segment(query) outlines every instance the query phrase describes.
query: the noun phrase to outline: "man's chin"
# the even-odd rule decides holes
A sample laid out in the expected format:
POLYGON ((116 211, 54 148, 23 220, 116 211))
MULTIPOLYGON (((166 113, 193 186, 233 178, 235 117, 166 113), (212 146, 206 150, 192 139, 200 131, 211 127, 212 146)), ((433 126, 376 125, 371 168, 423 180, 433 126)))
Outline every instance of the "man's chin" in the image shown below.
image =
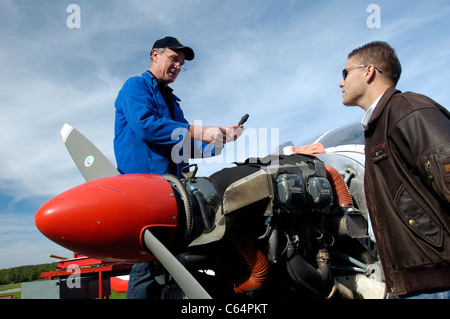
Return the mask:
POLYGON ((351 107, 357 106, 357 104, 353 102, 344 100, 343 99, 342 103, 344 106, 351 107))

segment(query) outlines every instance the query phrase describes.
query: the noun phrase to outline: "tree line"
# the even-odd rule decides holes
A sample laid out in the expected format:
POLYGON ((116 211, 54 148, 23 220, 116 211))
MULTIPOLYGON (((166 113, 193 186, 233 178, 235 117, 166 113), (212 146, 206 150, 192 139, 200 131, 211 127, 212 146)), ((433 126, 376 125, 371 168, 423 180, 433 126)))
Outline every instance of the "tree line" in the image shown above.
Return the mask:
POLYGON ((0 285, 11 284, 34 281, 40 279, 41 279, 41 273, 44 272, 55 271, 57 268, 57 262, 52 263, 36 265, 32 265, 22 266, 5 269, 0 269, 0 285))

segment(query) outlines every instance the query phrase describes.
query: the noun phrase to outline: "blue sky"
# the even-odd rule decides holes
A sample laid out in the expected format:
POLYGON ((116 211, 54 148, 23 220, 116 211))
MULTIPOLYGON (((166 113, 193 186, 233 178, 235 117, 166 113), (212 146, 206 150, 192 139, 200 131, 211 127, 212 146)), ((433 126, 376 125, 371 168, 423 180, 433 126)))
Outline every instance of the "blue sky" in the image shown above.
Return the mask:
POLYGON ((342 105, 339 84, 348 53, 355 48, 374 40, 386 40, 396 49, 403 66, 403 73, 397 88, 403 91, 413 91, 427 95, 448 108, 450 101, 448 90, 450 62, 450 3, 446 0, 411 1, 343 0, 325 1, 301 0, 167 0, 163 1, 125 0, 0 0, 0 268, 51 262, 50 253, 71 257, 70 252, 56 245, 39 233, 34 224, 34 215, 38 208, 53 196, 84 182, 67 152, 58 132, 66 122, 74 126, 91 140, 115 163, 113 148, 114 101, 122 85, 129 77, 141 74, 148 68, 150 50, 155 40, 168 35, 175 36, 195 50, 196 58, 191 62, 187 62, 188 72, 182 73, 172 85, 175 94, 182 99, 182 106, 189 122, 200 121, 205 125, 234 125, 244 113, 251 114, 245 128, 251 133, 257 133, 258 143, 240 151, 233 145, 226 148, 223 158, 200 163, 199 175, 205 176, 248 156, 266 156, 275 142, 292 141, 296 146, 306 139, 332 128, 360 120, 364 114, 360 108, 347 108, 342 105), (71 13, 66 10, 71 3, 80 7, 80 28, 68 28, 67 20, 71 13), (379 28, 368 27, 373 11, 367 10, 370 4, 376 4, 380 10, 379 28))

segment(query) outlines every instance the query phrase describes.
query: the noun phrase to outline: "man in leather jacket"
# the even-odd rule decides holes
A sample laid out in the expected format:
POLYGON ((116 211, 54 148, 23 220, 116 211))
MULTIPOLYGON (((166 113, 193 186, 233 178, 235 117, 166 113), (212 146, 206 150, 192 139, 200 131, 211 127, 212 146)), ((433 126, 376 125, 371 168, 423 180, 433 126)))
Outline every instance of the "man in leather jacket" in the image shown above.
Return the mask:
POLYGON ((350 52, 343 74, 343 79, 340 83, 343 95, 343 104, 347 106, 359 106, 367 112, 363 120, 365 139, 365 193, 371 221, 388 290, 400 298, 450 298, 450 118, 450 114, 446 109, 427 97, 419 94, 408 92, 403 93, 395 89, 401 73, 401 65, 394 50, 386 42, 372 42, 350 52))

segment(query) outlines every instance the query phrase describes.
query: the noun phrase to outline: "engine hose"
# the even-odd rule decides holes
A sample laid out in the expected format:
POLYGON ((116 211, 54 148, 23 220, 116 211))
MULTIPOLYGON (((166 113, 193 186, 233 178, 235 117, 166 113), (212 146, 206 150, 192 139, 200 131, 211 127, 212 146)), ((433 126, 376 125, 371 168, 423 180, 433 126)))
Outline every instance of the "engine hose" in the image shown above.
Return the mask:
POLYGON ((234 231, 230 229, 230 238, 242 259, 246 267, 250 273, 248 278, 241 282, 234 285, 234 292, 237 294, 245 293, 259 289, 263 287, 268 277, 269 267, 269 262, 267 258, 258 248, 255 242, 247 236, 242 236, 243 232, 234 231))
POLYGON ((353 207, 353 202, 347 185, 338 171, 333 167, 325 164, 325 168, 327 173, 327 178, 332 185, 333 193, 337 199, 340 207, 353 207))
POLYGON ((328 253, 325 249, 318 252, 317 257, 318 269, 316 269, 310 264, 303 259, 303 258, 295 248, 291 246, 288 250, 287 257, 288 257, 287 270, 291 278, 300 285, 309 289, 322 298, 328 298, 333 290, 334 282, 331 273, 331 268, 329 260, 328 253))
POLYGON ((212 229, 212 222, 210 221, 208 211, 205 204, 202 196, 200 192, 196 189, 192 190, 192 194, 196 200, 199 206, 202 220, 204 225, 204 233, 209 233, 212 229))

